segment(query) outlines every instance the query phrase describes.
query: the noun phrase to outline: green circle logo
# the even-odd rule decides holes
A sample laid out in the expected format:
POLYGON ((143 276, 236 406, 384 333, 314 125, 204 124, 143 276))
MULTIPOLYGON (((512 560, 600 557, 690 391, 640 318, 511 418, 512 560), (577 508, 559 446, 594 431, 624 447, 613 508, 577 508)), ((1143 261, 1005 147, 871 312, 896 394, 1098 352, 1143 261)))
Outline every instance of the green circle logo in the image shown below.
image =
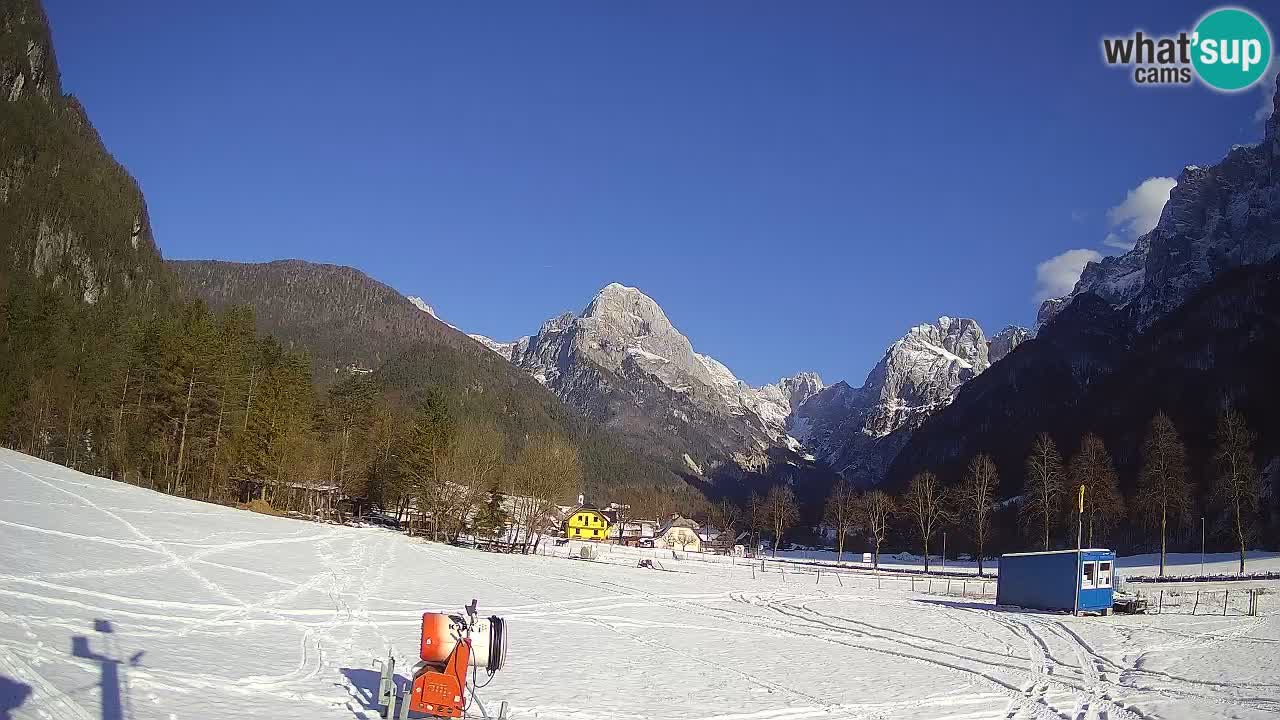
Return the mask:
POLYGON ((1223 91, 1238 91, 1252 86, 1265 72, 1271 60, 1271 39, 1268 31, 1261 21, 1250 12, 1236 8, 1222 8, 1209 13, 1194 28, 1192 62, 1200 78, 1211 87, 1223 91))

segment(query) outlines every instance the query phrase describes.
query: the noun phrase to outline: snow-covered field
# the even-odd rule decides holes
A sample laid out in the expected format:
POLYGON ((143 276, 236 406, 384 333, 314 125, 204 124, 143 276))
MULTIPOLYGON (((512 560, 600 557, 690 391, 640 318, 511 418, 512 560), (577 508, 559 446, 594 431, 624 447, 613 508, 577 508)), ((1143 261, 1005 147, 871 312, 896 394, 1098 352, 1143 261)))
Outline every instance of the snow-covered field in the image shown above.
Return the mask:
POLYGON ((1263 718, 1280 714, 1280 595, 1265 596, 1262 616, 1072 617, 998 610, 987 600, 913 592, 901 584, 878 588, 872 575, 764 572, 749 564, 662 560, 664 571, 637 568, 623 552, 592 561, 487 554, 409 539, 386 530, 349 528, 268 517, 166 496, 74 472, 8 451, 0 455, 0 717, 55 719, 374 718, 369 702, 378 678, 372 661, 392 647, 403 658, 413 653, 423 609, 456 609, 475 597, 483 612, 504 615, 511 629, 510 661, 481 695, 492 704, 508 700, 512 718, 749 720, 823 718, 1263 718))
MULTIPOLYGON (((1204 574, 1232 574, 1238 571, 1238 555, 1234 553, 1209 553, 1202 559, 1199 553, 1177 553, 1168 555, 1167 576, 1200 576, 1204 574)), ((825 550, 779 551, 776 558, 802 564, 828 564, 839 567, 861 568, 866 566, 861 560, 861 553, 845 553, 841 560, 835 552, 825 550)), ((1116 562, 1123 576, 1155 576, 1159 574, 1159 553, 1119 557, 1116 562)), ((882 555, 881 569, 923 571, 923 558, 907 552, 882 555)), ((1280 572, 1280 553, 1251 551, 1246 556, 1248 572, 1280 572)), ((952 573, 977 573, 976 561, 957 561, 950 558, 944 565, 938 555, 931 558, 931 570, 952 573)), ((998 558, 988 558, 984 565, 984 573, 991 575, 996 574, 999 564, 998 558)), ((764 557, 773 558, 772 553, 764 552, 764 557)))

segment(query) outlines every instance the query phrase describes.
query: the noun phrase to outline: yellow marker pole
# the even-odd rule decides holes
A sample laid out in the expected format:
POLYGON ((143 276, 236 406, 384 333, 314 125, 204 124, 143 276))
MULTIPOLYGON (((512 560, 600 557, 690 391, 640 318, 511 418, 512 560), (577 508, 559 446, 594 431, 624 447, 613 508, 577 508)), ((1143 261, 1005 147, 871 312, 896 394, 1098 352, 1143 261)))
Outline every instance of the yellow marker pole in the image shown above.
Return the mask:
POLYGON ((1073 616, 1078 616, 1080 587, 1082 582, 1082 522, 1084 507, 1085 492, 1086 488, 1084 484, 1079 485, 1078 504, 1078 522, 1077 545, 1077 569, 1075 583, 1075 595, 1073 616))

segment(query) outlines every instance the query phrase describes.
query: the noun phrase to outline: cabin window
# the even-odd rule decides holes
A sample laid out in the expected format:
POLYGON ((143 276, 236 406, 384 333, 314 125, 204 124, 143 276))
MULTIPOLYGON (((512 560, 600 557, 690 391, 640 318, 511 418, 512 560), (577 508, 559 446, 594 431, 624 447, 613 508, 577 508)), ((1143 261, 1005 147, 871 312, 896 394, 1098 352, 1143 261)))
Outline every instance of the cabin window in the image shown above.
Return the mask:
POLYGON ((1102 588, 1108 588, 1112 586, 1112 561, 1100 561, 1098 565, 1097 587, 1102 588))
POLYGON ((1081 589, 1095 589, 1097 582, 1097 563, 1093 561, 1085 561, 1082 565, 1081 589))

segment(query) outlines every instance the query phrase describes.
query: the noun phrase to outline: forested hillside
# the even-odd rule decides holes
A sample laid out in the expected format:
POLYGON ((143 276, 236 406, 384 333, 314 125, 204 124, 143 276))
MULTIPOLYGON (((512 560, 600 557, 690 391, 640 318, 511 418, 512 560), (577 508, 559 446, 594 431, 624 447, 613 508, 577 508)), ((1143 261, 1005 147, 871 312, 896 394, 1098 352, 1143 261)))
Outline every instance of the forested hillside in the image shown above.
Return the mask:
POLYGON ((609 497, 625 495, 656 509, 675 509, 699 498, 678 475, 637 455, 574 416, 540 386, 468 338, 418 310, 396 293, 350 269, 291 262, 265 266, 273 273, 242 284, 199 279, 196 265, 183 264, 180 279, 166 266, 152 237, 144 199, 134 179, 111 157, 75 97, 63 95, 44 11, 32 0, 0 1, 0 283, 0 443, 72 467, 177 494, 220 502, 263 500, 287 504, 315 489, 337 489, 349 496, 393 506, 433 507, 447 488, 466 487, 469 503, 491 490, 519 491, 541 477, 539 492, 565 502, 584 489, 609 497), (258 321, 246 300, 270 296, 280 301, 265 305, 258 321), (188 281, 210 300, 183 298, 179 280, 188 281), (399 357, 378 375, 347 372, 348 365, 372 368, 399 357), (318 280, 307 269, 323 269, 318 280))
MULTIPOLYGON (((1280 266, 1275 262, 1228 271, 1146 332, 1134 332, 1123 314, 1092 294, 1079 297, 1037 338, 1026 343, 994 369, 961 388, 956 401, 919 430, 895 460, 890 487, 905 487, 913 473, 931 469, 951 484, 959 484, 972 457, 982 452, 993 457, 1000 476, 999 497, 1022 497, 1032 481, 1026 462, 1040 432, 1053 437, 1064 461, 1081 455, 1082 441, 1090 432, 1102 440, 1115 467, 1114 484, 1122 499, 1115 509, 1129 518, 1113 521, 1113 531, 1097 538, 1125 549, 1150 548, 1159 538, 1144 523, 1151 504, 1141 500, 1145 445, 1154 415, 1165 412, 1185 447, 1190 506, 1171 523, 1170 540, 1175 548, 1199 547, 1199 516, 1206 517, 1209 546, 1233 548, 1236 532, 1223 488, 1221 416, 1229 408, 1247 425, 1251 465, 1259 487, 1270 487, 1257 507, 1244 513, 1246 533, 1256 545, 1273 548, 1280 521, 1280 499, 1274 491, 1278 471, 1273 458, 1280 443, 1276 407, 1279 392, 1274 363, 1280 353, 1280 266)), ((1068 498, 1063 495, 1061 514, 1054 513, 1054 543, 1073 543, 1068 498)))
POLYGON ((145 203, 135 181, 106 151, 75 97, 63 95, 44 13, 37 3, 7 0, 0 7, 0 259, 0 427, 6 440, 68 463, 99 450, 113 428, 103 408, 119 404, 124 376, 144 324, 167 309, 173 286, 152 238, 145 203))
POLYGON ((217 308, 239 305, 253 306, 257 314, 259 329, 294 347, 304 348, 310 353, 318 383, 329 384, 341 379, 350 367, 373 369, 420 342, 449 349, 468 364, 492 361, 476 342, 413 305, 397 291, 350 267, 290 260, 261 263, 240 263, 204 260, 200 261, 168 261, 184 292, 217 308))

